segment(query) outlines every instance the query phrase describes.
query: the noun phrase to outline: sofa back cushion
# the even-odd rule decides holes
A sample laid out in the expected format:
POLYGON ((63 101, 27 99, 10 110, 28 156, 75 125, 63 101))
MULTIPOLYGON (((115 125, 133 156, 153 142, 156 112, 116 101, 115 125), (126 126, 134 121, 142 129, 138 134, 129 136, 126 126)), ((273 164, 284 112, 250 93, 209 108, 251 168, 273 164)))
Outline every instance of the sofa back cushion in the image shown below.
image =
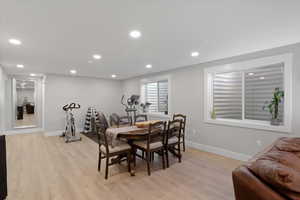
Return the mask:
POLYGON ((297 200, 300 199, 300 160, 297 155, 290 152, 276 151, 270 151, 260 157, 255 161, 247 167, 256 175, 265 182, 269 184, 278 190, 282 194, 289 197, 291 199, 297 200))
POLYGON ((286 137, 282 138, 276 142, 275 146, 278 150, 282 151, 291 152, 300 152, 300 138, 289 138, 286 137))

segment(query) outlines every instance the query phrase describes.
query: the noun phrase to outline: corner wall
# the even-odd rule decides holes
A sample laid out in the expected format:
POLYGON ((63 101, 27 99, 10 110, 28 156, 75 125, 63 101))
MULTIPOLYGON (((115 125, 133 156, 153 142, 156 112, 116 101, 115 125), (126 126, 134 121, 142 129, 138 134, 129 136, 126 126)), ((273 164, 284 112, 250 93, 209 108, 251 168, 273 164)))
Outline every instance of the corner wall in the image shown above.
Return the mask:
POLYGON ((120 101, 122 94, 122 89, 121 82, 116 80, 110 80, 95 78, 76 77, 53 75, 47 75, 45 82, 45 131, 50 135, 54 135, 64 130, 65 122, 65 113, 62 109, 63 106, 72 102, 81 104, 81 108, 73 112, 75 117, 76 127, 78 131, 83 130, 87 110, 90 106, 94 107, 99 111, 103 112, 107 116, 115 112, 117 113, 124 114, 123 108, 120 103, 120 101))
MULTIPOLYGON (((188 116, 187 127, 187 138, 191 146, 208 151, 243 160, 256 153, 274 141, 276 138, 286 136, 300 137, 300 106, 298 102, 300 102, 300 44, 296 44, 283 47, 250 54, 233 57, 212 62, 185 67, 161 73, 158 75, 169 75, 171 78, 171 111, 174 113, 183 113, 188 116), (204 123, 203 119, 204 113, 203 105, 204 103, 204 68, 221 65, 263 57, 276 55, 285 53, 292 53, 294 57, 293 62, 293 112, 292 133, 288 134, 252 129, 227 126, 204 123)), ((159 74, 153 74, 155 75, 143 76, 123 81, 123 93, 127 95, 140 93, 140 79, 157 75, 159 74)))

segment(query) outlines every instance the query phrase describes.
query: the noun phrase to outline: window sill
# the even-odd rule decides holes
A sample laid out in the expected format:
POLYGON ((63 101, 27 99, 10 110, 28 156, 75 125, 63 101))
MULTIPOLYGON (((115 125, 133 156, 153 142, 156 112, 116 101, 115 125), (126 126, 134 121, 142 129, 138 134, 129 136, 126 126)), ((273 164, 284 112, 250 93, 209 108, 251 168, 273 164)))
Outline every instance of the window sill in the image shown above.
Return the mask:
POLYGON ((172 118, 170 117, 172 116, 164 114, 160 113, 146 113, 149 119, 150 118, 155 118, 168 120, 172 118))
POLYGON ((222 125, 238 127, 254 129, 271 131, 287 133, 290 133, 291 131, 291 127, 286 125, 282 125, 276 126, 272 125, 268 122, 259 121, 251 120, 244 120, 224 119, 206 119, 205 122, 206 123, 222 125))

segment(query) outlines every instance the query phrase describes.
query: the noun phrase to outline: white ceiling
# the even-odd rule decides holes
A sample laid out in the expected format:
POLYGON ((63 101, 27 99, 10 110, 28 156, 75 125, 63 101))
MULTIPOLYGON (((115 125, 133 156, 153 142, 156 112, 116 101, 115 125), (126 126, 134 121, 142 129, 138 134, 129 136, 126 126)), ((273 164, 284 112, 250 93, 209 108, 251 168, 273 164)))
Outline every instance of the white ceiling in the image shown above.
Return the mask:
POLYGON ((88 76, 110 78, 111 74, 117 74, 119 79, 123 79, 148 73, 156 72, 189 65, 256 51, 285 45, 300 42, 300 0, 177 0, 43 0, 0 0, 0 62, 9 73, 42 73, 69 74, 69 69, 76 69, 79 76, 88 76), (128 37, 129 30, 139 29, 142 33, 141 38, 135 40, 128 37), (18 38, 24 43, 20 46, 13 46, 8 43, 8 38, 18 38), (102 59, 91 64, 88 63, 94 53, 102 54, 102 59), (200 51, 200 56, 194 59, 190 56, 191 51, 200 51), (16 69, 15 64, 25 64, 25 69, 16 69), (153 69, 146 69, 145 64, 153 64, 153 69))

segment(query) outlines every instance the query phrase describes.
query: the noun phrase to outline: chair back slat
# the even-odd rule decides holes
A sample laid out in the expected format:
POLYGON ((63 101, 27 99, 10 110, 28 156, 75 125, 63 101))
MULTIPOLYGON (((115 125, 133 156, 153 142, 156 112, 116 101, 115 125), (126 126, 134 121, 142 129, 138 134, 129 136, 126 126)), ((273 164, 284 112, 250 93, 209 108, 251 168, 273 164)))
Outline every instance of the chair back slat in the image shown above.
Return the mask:
POLYGON ((99 115, 99 124, 98 122, 96 126, 97 130, 98 137, 99 149, 101 145, 104 145, 106 149, 107 152, 109 152, 108 143, 106 132, 107 128, 109 127, 108 124, 107 120, 104 114, 100 112, 99 115))
POLYGON ((183 124, 183 120, 181 119, 176 119, 168 122, 168 127, 166 133, 167 131, 166 135, 166 139, 165 141, 167 145, 168 143, 168 139, 173 137, 176 136, 178 137, 178 139, 181 137, 183 129, 182 128, 183 124))
POLYGON ((181 126, 182 130, 182 134, 185 134, 186 120, 186 115, 180 114, 174 114, 173 116, 173 120, 177 119, 181 119, 182 121, 182 128, 181 126))
POLYGON ((147 148, 148 150, 150 148, 150 144, 156 142, 160 141, 163 142, 165 137, 166 127, 166 122, 164 121, 159 121, 149 125, 147 137, 147 148))

